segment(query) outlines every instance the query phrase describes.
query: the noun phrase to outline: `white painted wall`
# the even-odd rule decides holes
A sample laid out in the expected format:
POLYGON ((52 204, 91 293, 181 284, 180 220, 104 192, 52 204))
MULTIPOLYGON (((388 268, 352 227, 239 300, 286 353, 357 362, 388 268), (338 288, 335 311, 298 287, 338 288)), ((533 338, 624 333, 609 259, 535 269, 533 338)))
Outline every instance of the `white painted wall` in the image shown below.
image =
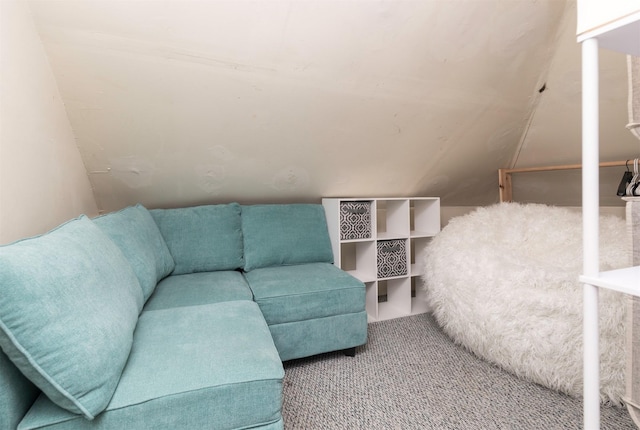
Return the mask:
POLYGON ((1 0, 0 5, 0 161, 0 243, 7 243, 20 238, 38 234, 82 213, 94 215, 98 212, 87 176, 52 72, 28 8, 24 2, 15 0, 1 0))

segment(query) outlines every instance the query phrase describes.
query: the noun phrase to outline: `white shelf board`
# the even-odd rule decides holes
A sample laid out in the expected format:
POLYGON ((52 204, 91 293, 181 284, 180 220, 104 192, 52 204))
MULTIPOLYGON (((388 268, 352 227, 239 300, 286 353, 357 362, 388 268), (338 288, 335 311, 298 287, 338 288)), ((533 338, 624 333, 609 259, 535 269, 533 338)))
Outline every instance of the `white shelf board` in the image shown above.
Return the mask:
POLYGON ((640 10, 631 14, 614 21, 610 22, 591 30, 578 35, 577 40, 580 43, 587 39, 594 38, 598 38, 598 43, 600 48, 617 51, 636 56, 640 56, 640 10))
POLYGON ((399 234, 396 232, 381 232, 383 233, 378 233, 377 238, 377 240, 392 240, 396 239, 400 240, 409 238, 408 237, 408 235, 399 234))
POLYGON ((371 238, 363 238, 359 239, 340 239, 340 242, 341 244, 346 243, 350 243, 369 242, 373 242, 373 239, 371 238))
POLYGON ((437 235, 438 231, 426 232, 428 231, 411 231, 410 233, 410 237, 413 238, 426 238, 433 237, 437 235))
POLYGON ((596 277, 581 275, 579 279, 583 283, 609 289, 636 296, 640 296, 640 266, 626 268, 603 272, 600 272, 596 277))
POLYGON ((380 281, 385 281, 399 279, 406 279, 409 275, 408 273, 404 275, 391 276, 389 277, 382 277, 376 278, 380 281))
POLYGON ((374 282, 376 279, 376 274, 360 270, 348 270, 347 273, 364 283, 370 282, 374 282))

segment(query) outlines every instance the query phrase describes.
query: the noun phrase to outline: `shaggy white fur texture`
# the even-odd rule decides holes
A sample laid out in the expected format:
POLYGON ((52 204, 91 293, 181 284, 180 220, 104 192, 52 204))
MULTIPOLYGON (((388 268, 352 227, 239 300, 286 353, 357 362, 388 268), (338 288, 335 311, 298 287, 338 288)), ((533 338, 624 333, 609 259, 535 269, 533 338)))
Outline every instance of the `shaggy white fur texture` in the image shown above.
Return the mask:
MULTIPOLYGON (((427 300, 434 315, 447 334, 479 356, 521 377, 575 397, 582 397, 582 315, 582 287, 577 278, 582 272, 582 214, 568 209, 535 204, 504 203, 478 209, 469 214, 455 218, 429 244, 425 252, 423 281, 427 300)), ((601 401, 618 405, 624 393, 625 350, 625 295, 601 289, 600 299, 601 401)), ((600 271, 627 266, 626 228, 624 219, 608 215, 600 220, 600 271)))

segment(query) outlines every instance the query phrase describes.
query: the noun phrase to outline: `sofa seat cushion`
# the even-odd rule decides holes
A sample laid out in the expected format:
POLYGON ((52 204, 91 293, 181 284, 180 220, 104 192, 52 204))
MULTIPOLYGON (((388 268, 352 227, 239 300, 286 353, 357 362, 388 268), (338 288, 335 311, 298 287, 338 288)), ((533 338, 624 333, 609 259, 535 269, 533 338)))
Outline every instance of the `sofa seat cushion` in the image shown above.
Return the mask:
POLYGON ((175 264, 167 246, 156 224, 148 210, 143 205, 135 205, 116 212, 110 213, 93 219, 94 223, 100 227, 121 250, 132 266, 142 288, 145 301, 152 294, 157 283, 173 271, 175 264))
POLYGON ((240 215, 241 209, 238 203, 225 204, 169 209, 155 209, 150 211, 160 230, 175 261, 175 267, 173 274, 180 274, 224 270, 234 270, 243 267, 243 245, 240 215))
POLYGON ((255 269, 264 267, 319 262, 333 262, 333 253, 327 227, 325 214, 323 206, 318 204, 267 204, 242 206, 242 229, 244 240, 244 255, 245 261, 244 270, 248 272, 255 269))
POLYGON ((329 263, 311 263, 291 266, 268 267, 254 270, 244 274, 254 294, 254 299, 258 304, 266 320, 269 325, 298 321, 364 311, 365 307, 365 288, 363 283, 347 273, 329 263))
POLYGON ((144 311, 163 309, 182 306, 188 306, 237 300, 253 300, 252 293, 245 279, 239 271, 219 271, 217 272, 203 272, 180 275, 173 275, 166 278, 159 283, 154 293, 145 305, 144 311))
POLYGON ((21 422, 20 429, 146 429, 169 430, 213 428, 220 429, 235 429, 274 425, 281 421, 282 387, 284 371, 267 326, 256 304, 250 301, 236 301, 222 303, 149 311, 141 314, 135 333, 132 351, 117 388, 106 410, 92 422, 56 407, 42 395, 21 422))
POLYGON ((143 302, 142 290, 132 268, 120 250, 93 222, 84 216, 68 222, 44 235, 0 247, 0 346, 20 371, 60 406, 90 419, 105 409, 115 389, 130 352, 134 330, 143 302))

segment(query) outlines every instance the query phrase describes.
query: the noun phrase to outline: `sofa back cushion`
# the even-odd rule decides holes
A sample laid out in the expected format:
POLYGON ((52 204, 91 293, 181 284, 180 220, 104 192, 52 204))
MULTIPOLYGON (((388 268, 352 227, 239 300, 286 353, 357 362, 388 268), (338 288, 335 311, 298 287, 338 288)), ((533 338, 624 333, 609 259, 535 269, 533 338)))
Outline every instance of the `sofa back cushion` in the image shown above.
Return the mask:
POLYGON ((93 220, 121 250, 133 268, 141 287, 145 301, 150 297, 159 281, 170 274, 175 267, 175 263, 165 242, 156 224, 148 210, 143 205, 137 205, 98 217, 93 220))
POLYGON ((131 349, 133 334, 143 302, 141 289, 133 270, 118 247, 89 219, 83 216, 66 223, 44 235, 0 247, 0 346, 16 367, 54 402, 63 408, 91 419, 105 409, 114 392, 131 349))
POLYGON ((228 204, 212 205, 172 209, 155 209, 150 211, 160 230, 175 262, 174 275, 202 272, 224 270, 234 270, 243 267, 243 251, 240 215, 240 206, 237 202, 228 204))
POLYGON ((272 204, 242 206, 242 229, 244 241, 245 271, 250 271, 259 268, 280 265, 288 265, 318 262, 333 262, 333 255, 323 207, 317 204, 272 204))

